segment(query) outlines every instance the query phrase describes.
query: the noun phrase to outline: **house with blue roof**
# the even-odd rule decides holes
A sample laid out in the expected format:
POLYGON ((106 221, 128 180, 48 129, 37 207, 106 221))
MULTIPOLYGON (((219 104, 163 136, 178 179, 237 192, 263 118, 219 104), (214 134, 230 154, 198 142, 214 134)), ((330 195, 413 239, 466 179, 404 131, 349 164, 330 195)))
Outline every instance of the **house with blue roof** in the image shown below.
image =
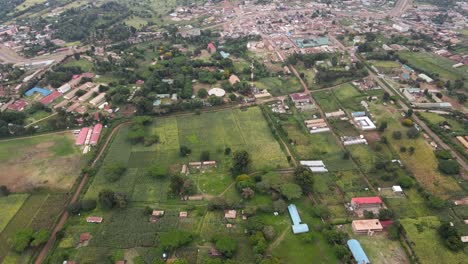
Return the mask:
POLYGON ((49 95, 53 92, 44 88, 36 87, 33 88, 25 92, 26 97, 27 96, 30 96, 34 94, 34 93, 38 93, 44 96, 44 97, 49 95))
POLYGON ((305 224, 301 223, 301 219, 298 212, 296 207, 293 203, 288 206, 288 210, 293 223, 292 228, 294 234, 298 234, 302 233, 309 232, 309 229, 307 224, 305 224))
POLYGON ((358 264, 370 264, 370 262, 368 258, 360 244, 356 239, 351 239, 347 241, 347 244, 354 258, 358 264))

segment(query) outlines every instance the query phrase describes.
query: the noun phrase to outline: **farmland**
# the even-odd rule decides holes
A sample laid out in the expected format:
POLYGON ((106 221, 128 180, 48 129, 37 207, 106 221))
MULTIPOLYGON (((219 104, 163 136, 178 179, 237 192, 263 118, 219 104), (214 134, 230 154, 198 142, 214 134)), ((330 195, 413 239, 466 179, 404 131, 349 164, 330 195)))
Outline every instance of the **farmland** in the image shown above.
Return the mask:
POLYGON ((2 208, 2 213, 0 216, 0 233, 2 232, 5 227, 13 217, 23 204, 26 199, 29 196, 26 194, 14 194, 6 197, 1 197, 0 200, 0 208, 2 208))
POLYGON ((422 217, 415 219, 410 219, 410 218, 401 220, 402 225, 407 233, 408 237, 413 243, 413 247, 420 262, 423 263, 462 263, 466 260, 466 256, 463 252, 455 253, 449 250, 445 249, 439 240, 436 229, 440 225, 440 221, 435 217, 428 216, 430 217, 422 217))
POLYGON ((71 188, 81 170, 82 162, 79 151, 73 145, 73 137, 70 132, 57 134, 40 136, 22 139, 0 141, 0 170, 3 172, 0 177, 0 185, 7 185, 12 191, 23 191, 38 187, 45 187, 53 189, 67 190, 71 188))

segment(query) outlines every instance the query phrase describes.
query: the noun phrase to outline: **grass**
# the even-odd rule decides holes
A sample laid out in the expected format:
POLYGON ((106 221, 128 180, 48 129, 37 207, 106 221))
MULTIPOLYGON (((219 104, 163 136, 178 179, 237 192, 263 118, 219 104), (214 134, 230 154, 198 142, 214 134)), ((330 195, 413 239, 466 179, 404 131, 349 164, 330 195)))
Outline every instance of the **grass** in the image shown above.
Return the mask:
POLYGON ((27 9, 28 8, 32 7, 34 5, 38 4, 42 4, 46 2, 46 0, 26 0, 21 4, 16 7, 17 12, 18 11, 22 11, 27 9))
POLYGON ((281 78, 277 77, 269 77, 261 79, 255 83, 257 88, 261 90, 266 89, 274 96, 283 95, 303 91, 303 88, 295 76, 282 76, 281 78))
POLYGON ((435 113, 427 112, 420 112, 421 116, 422 116, 428 120, 431 124, 437 125, 442 122, 447 121, 450 126, 451 126, 451 130, 458 133, 466 133, 466 128, 459 121, 449 117, 450 116, 440 115, 435 113))
POLYGON ((341 108, 338 102, 331 91, 320 91, 318 92, 313 93, 313 96, 324 112, 332 112, 337 111, 341 108))
POLYGON ((82 58, 79 60, 77 60, 73 58, 64 65, 64 66, 75 67, 79 67, 84 72, 88 72, 92 71, 93 67, 93 63, 88 60, 84 58, 82 58))
POLYGON ((74 147, 74 138, 72 134, 68 132, 61 134, 47 135, 9 140, 0 141, 0 171, 5 172, 0 175, 0 185, 5 184, 15 191, 23 191, 35 187, 47 187, 52 189, 67 190, 72 186, 77 176, 79 175, 82 164, 81 154, 78 148, 74 147))
POLYGON ((394 61, 371 61, 371 64, 375 66, 378 70, 384 73, 391 73, 394 71, 399 69, 401 65, 398 62, 394 61))
POLYGON ((0 234, 6 226, 14 216, 23 204, 26 199, 27 199, 28 195, 29 194, 12 194, 10 195, 5 197, 1 197, 0 200, 0 208, 2 208, 2 212, 0 215, 0 234))
POLYGON ((412 243, 412 246, 418 258, 420 263, 464 263, 466 260, 466 255, 462 252, 456 253, 447 249, 442 243, 436 229, 441 225, 437 217, 431 216, 426 217, 422 217, 415 219, 408 218, 400 221, 404 228, 409 239, 412 243))
POLYGON ((349 83, 346 83, 333 90, 333 93, 339 102, 341 106, 342 106, 348 111, 364 111, 365 109, 360 103, 362 100, 366 101, 367 96, 362 94, 359 90, 349 83))
POLYGON ((402 126, 399 120, 400 119, 399 112, 389 106, 385 107, 381 105, 371 104, 372 112, 380 122, 386 120, 388 124, 388 127, 384 134, 390 142, 389 146, 392 146, 397 152, 402 147, 414 147, 416 152, 412 155, 407 152, 403 153, 400 153, 400 158, 405 166, 412 172, 419 183, 427 190, 433 194, 443 198, 453 197, 459 195, 463 195, 463 192, 455 179, 449 176, 442 175, 437 168, 438 163, 432 148, 422 137, 415 139, 409 139, 406 135, 406 131, 409 129, 402 126), (401 131, 403 135, 402 140, 397 140, 393 139, 392 134, 395 131, 401 131))
POLYGON ((352 230, 351 225, 347 225, 347 230, 351 238, 358 240, 365 252, 367 256, 371 262, 376 264, 397 263, 409 263, 407 256, 399 241, 397 240, 390 240, 387 236, 385 232, 377 232, 371 236, 354 234, 352 230))
POLYGON ((407 60, 409 65, 429 73, 437 73, 442 79, 447 80, 452 80, 461 79, 464 75, 464 71, 465 67, 458 69, 453 68, 452 65, 456 63, 450 60, 430 53, 424 52, 413 52, 405 51, 403 52, 399 52, 399 56, 407 60))

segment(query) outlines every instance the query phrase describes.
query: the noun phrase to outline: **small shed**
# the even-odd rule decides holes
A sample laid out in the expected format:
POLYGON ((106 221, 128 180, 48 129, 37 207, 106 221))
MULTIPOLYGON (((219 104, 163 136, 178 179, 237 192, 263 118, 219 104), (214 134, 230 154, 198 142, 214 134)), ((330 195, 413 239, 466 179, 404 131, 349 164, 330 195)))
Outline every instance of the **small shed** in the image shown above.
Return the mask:
POLYGON ((153 210, 152 215, 152 216, 157 217, 162 217, 164 215, 164 211, 160 210, 153 210))
POLYGON ((225 211, 225 218, 228 219, 235 219, 237 215, 237 214, 236 210, 229 210, 225 211))
POLYGON ((102 223, 103 219, 102 217, 90 216, 91 217, 87 217, 86 220, 89 223, 102 223))
POLYGON ((80 234, 80 243, 83 243, 89 241, 91 238, 91 234, 89 233, 84 233, 80 234))
POLYGON ((180 218, 187 218, 188 214, 188 212, 180 212, 179 215, 180 218))
POLYGON ((401 186, 395 185, 397 186, 392 186, 392 191, 397 194, 403 194, 403 190, 402 190, 401 186))

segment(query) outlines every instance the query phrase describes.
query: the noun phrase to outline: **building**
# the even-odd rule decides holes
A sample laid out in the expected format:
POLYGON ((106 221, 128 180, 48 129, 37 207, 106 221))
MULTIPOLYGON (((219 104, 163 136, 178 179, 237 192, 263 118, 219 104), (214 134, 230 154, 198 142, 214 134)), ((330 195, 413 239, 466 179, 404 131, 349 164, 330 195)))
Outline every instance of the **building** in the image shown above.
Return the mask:
POLYGON ((24 110, 28 104, 25 100, 19 99, 21 100, 17 100, 9 105, 8 105, 7 109, 14 111, 16 111, 20 112, 24 110))
POLYGON ((307 224, 301 224, 301 219, 298 212, 296 207, 294 204, 290 204, 288 207, 288 209, 291 219, 293 223, 292 228, 292 230, 294 234, 298 234, 302 233, 309 232, 309 229, 307 224))
POLYGON ((236 83, 240 83, 240 79, 236 75, 232 74, 229 78, 229 82, 231 85, 235 85, 236 83))
POLYGON ((105 97, 106 93, 100 93, 100 94, 88 102, 92 105, 95 106, 96 106, 103 102, 105 99, 105 97))
POLYGON ((358 241, 354 239, 351 239, 347 241, 347 244, 354 258, 358 264, 370 264, 370 262, 367 256, 358 241))
POLYGON ((434 80, 425 74, 422 73, 418 75, 418 79, 419 78, 423 80, 428 83, 432 83, 434 80))
POLYGON ((300 161, 300 164, 304 166, 309 168, 312 172, 321 173, 328 172, 328 170, 322 160, 307 160, 303 161, 300 161))
POLYGON ((365 116, 361 116, 359 117, 354 117, 354 120, 358 128, 359 128, 362 130, 372 130, 376 129, 376 128, 375 124, 371 121, 369 117, 365 116))
POLYGON ((81 129, 75 141, 75 145, 80 146, 84 145, 89 129, 90 128, 86 127, 81 129))
POLYGON ((216 48, 214 44, 213 43, 209 43, 207 47, 208 52, 212 54, 216 52, 216 48))
POLYGON ((84 233, 80 234, 80 243, 83 243, 89 241, 91 238, 91 234, 89 233, 84 233))
POLYGON ((57 99, 62 96, 62 92, 61 94, 59 91, 55 91, 53 92, 47 96, 41 99, 40 102, 41 103, 44 105, 47 105, 51 103, 57 99))
POLYGON ((188 214, 187 212, 180 212, 179 214, 179 218, 187 218, 188 214))
POLYGON ((98 142, 100 134, 102 130, 102 124, 96 124, 93 129, 92 132, 90 142, 91 145, 96 145, 98 142))
POLYGON ((226 211, 225 212, 225 219, 235 219, 237 215, 237 214, 236 210, 228 210, 226 211))
POLYGON ((402 23, 395 23, 397 24, 393 24, 392 27, 393 28, 400 32, 408 32, 410 28, 410 26, 406 24, 402 23))
POLYGON ((427 108, 444 109, 452 109, 452 107, 451 103, 447 102, 442 102, 438 103, 413 103, 414 107, 421 108, 427 108))
POLYGON ((396 194, 403 194, 403 190, 402 190, 401 186, 392 186, 392 191, 396 194))
POLYGON ((47 89, 38 87, 35 87, 25 92, 26 97, 27 96, 30 96, 34 94, 34 93, 38 93, 45 97, 46 96, 50 95, 53 92, 47 89))
POLYGON ((369 234, 373 232, 379 232, 383 231, 383 227, 378 219, 368 219, 364 220, 356 220, 352 221, 352 228, 354 233, 365 234, 369 234))
POLYGON ((71 91, 71 85, 68 83, 67 83, 63 85, 57 89, 57 91, 63 94, 69 91, 70 89, 71 91))
POLYGON ((87 223, 102 223, 103 219, 102 217, 90 216, 91 217, 87 217, 86 220, 87 223))
POLYGON ((355 209, 365 209, 363 210, 369 209, 373 209, 377 208, 377 210, 383 207, 383 203, 380 197, 376 196, 374 197, 358 197, 352 198, 351 202, 351 206, 355 209))
POLYGON ((310 96, 304 93, 294 93, 289 95, 292 101, 296 104, 305 103, 310 103, 311 101, 311 100, 310 96))

